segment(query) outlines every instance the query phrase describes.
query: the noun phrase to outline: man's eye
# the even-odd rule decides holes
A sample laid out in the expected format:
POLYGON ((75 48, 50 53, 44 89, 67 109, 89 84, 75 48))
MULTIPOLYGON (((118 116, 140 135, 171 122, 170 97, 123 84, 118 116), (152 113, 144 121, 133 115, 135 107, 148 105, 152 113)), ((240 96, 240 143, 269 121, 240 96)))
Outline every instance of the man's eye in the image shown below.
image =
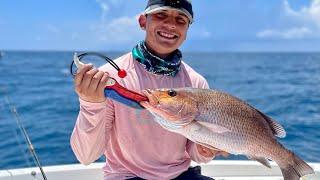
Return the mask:
POLYGON ((166 14, 164 13, 158 13, 155 15, 159 18, 165 18, 166 16, 166 14))
POLYGON ((182 18, 177 18, 177 22, 180 24, 186 24, 187 22, 182 18))

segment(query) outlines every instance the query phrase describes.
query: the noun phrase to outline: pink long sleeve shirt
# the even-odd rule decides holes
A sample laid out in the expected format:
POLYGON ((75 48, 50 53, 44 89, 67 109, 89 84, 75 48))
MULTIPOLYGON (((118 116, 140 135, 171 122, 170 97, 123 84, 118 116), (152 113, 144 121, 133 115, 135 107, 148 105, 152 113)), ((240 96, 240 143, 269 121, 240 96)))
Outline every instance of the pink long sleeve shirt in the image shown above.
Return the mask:
MULTIPOLYGON (((171 179, 177 177, 183 172, 187 170, 190 165, 191 160, 201 163, 209 162, 212 158, 205 158, 198 153, 195 143, 178 134, 170 132, 164 129, 153 120, 154 117, 146 110, 139 110, 131 108, 112 100, 108 99, 102 103, 92 103, 84 101, 80 99, 80 110, 71 138, 71 146, 78 160, 83 164, 89 164, 95 161, 103 154, 106 156, 106 163, 103 169, 104 173, 105 179, 126 179, 138 176, 145 179, 171 179)), ((175 77, 154 74, 146 71, 140 63, 133 59, 132 54, 128 53, 115 61, 121 69, 127 70, 127 76, 123 79, 118 78, 117 73, 108 63, 100 69, 109 72, 110 76, 115 78, 121 85, 136 92, 140 92, 144 89, 189 87, 202 88, 209 88, 206 80, 185 63, 181 63, 181 69, 175 77)))

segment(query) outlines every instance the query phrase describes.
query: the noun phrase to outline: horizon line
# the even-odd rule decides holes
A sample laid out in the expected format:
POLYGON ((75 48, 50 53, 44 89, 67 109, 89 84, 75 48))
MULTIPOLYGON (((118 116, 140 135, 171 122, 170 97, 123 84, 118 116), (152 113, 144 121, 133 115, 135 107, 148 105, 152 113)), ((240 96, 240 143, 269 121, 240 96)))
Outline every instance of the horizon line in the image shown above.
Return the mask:
MULTIPOLYGON (((313 51, 303 50, 283 50, 275 51, 265 50, 255 51, 257 50, 249 51, 237 51, 223 50, 211 51, 191 50, 186 50, 188 51, 183 51, 183 53, 320 53, 320 50, 316 51, 312 50, 313 51)), ((69 49, 65 50, 53 49, 11 49, 1 49, 0 47, 0 52, 44 52, 102 52, 121 53, 125 53, 130 51, 124 50, 80 50, 73 50, 69 49)))

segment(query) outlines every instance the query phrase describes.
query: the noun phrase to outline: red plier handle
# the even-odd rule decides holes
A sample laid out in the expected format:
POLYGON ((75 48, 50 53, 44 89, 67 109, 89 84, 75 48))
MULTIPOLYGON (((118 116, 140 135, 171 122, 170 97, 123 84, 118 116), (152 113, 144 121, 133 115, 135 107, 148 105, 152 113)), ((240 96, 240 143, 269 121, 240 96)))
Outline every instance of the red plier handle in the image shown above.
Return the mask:
POLYGON ((138 102, 138 103, 142 101, 148 101, 148 98, 145 96, 133 91, 126 88, 122 86, 113 78, 109 78, 106 84, 106 89, 110 89, 115 91, 121 96, 127 99, 129 99, 138 102))
MULTIPOLYGON (((122 86, 113 78, 109 77, 106 84, 104 93, 106 97, 107 97, 121 103, 134 108, 141 109, 143 108, 140 104, 141 101, 148 101, 147 97, 136 92, 129 90, 126 88, 122 86)), ((70 71, 72 75, 73 74, 73 70, 72 69, 74 63, 76 65, 78 69, 80 69, 85 65, 79 60, 82 58, 87 55, 94 55, 103 58, 109 62, 118 72, 118 77, 123 78, 127 75, 125 70, 119 68, 112 60, 105 56, 99 53, 85 53, 78 55, 75 53, 74 55, 74 59, 70 67, 70 71)))

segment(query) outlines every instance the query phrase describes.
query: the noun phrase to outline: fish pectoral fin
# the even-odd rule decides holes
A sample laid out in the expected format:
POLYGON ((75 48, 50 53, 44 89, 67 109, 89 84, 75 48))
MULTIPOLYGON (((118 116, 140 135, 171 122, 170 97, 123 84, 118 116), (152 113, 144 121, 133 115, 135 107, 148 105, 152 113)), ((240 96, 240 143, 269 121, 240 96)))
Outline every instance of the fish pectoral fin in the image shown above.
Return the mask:
POLYGON ((232 131, 222 126, 215 124, 202 121, 197 121, 197 122, 210 130, 216 133, 221 133, 230 132, 232 131))
POLYGON ((267 158, 261 157, 247 156, 248 158, 256 161, 261 163, 263 165, 269 168, 271 168, 271 166, 269 160, 265 159, 267 158))
POLYGON ((213 150, 220 151, 222 151, 208 144, 197 141, 195 141, 195 143, 208 148, 213 150))

